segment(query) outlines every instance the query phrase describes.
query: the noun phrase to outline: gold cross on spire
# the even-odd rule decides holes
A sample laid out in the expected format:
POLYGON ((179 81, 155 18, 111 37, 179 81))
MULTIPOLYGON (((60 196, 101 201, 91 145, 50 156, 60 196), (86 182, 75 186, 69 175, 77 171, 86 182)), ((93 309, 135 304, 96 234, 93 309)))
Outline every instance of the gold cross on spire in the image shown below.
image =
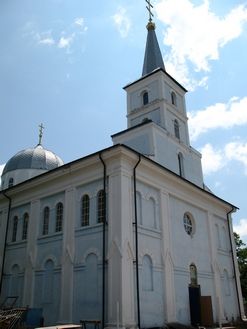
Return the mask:
POLYGON ((154 16, 152 12, 153 5, 151 4, 151 0, 145 0, 148 5, 149 6, 146 6, 147 9, 149 13, 149 22, 152 22, 152 17, 154 16))
POLYGON ((42 123, 39 125, 40 130, 39 128, 39 143, 37 144, 41 145, 41 143, 43 135, 43 131, 45 127, 44 127, 42 123))

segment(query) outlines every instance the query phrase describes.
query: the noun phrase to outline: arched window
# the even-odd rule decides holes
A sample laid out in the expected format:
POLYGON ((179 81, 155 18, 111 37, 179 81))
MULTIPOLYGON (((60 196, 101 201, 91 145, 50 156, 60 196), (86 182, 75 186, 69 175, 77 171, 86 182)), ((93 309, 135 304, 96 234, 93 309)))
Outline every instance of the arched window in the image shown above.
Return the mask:
POLYGON ((9 178, 8 187, 9 188, 13 186, 14 184, 14 180, 11 176, 11 178, 9 178))
POLYGON ((175 92, 171 92, 171 100, 172 104, 176 106, 177 104, 177 100, 175 92))
POLYGON ((180 139, 180 137, 179 124, 177 120, 175 118, 174 123, 174 129, 175 137, 179 139, 180 139))
POLYGON ((142 286, 144 291, 153 291, 153 270, 152 259, 147 255, 146 254, 143 258, 142 267, 142 286))
POLYGON ((197 269, 195 265, 193 264, 191 264, 190 267, 190 284, 194 286, 198 284, 197 281, 197 269))
POLYGON ((55 231, 58 232, 62 231, 63 221, 63 205, 60 201, 56 206, 56 226, 55 231))
POLYGON ((16 240, 17 235, 18 223, 18 218, 16 215, 13 220, 13 225, 12 238, 12 242, 15 242, 16 240))
POLYGON ((47 235, 49 231, 49 221, 50 211, 49 207, 45 207, 44 209, 43 216, 43 228, 42 233, 43 235, 47 235))
POLYGON ((191 218, 190 214, 186 213, 185 212, 183 220, 184 224, 184 228, 187 234, 191 236, 193 235, 194 231, 194 225, 192 217, 191 218))
POLYGON ((97 219, 98 223, 100 223, 104 222, 105 218, 105 195, 104 190, 100 190, 97 195, 97 219))
POLYGON ((178 155, 178 160, 179 170, 179 174, 181 177, 185 177, 184 172, 184 161, 183 156, 181 152, 179 152, 178 155))
POLYGON ((23 217, 23 221, 22 236, 22 240, 26 240, 27 239, 28 229, 28 225, 29 217, 28 213, 25 213, 23 217))
POLYGON ((88 195, 86 194, 82 197, 81 202, 81 226, 88 226, 89 224, 90 205, 90 200, 88 195))
POLYGON ((149 96, 147 91, 146 90, 143 94, 143 105, 145 105, 149 103, 149 96))

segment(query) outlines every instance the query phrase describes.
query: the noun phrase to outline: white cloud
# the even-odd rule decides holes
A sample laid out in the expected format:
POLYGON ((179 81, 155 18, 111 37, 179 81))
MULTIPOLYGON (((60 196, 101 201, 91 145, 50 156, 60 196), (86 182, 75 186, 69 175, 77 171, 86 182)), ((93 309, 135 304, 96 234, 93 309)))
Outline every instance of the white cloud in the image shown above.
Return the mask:
MULTIPOLYGON (((66 28, 60 32, 56 33, 52 29, 45 31, 41 31, 43 32, 38 31, 37 25, 33 22, 28 22, 23 28, 23 37, 30 37, 34 39, 39 45, 48 46, 52 46, 56 47, 60 49, 66 49, 67 53, 71 52, 71 48, 73 43, 74 43, 80 39, 82 34, 85 34, 89 28, 85 24, 84 17, 76 17, 70 25, 66 26, 66 28)), ((53 21, 53 25, 57 24, 53 21)), ((58 23, 61 24, 61 22, 58 23)))
POLYGON ((226 144, 222 149, 218 149, 214 148, 211 144, 207 144, 201 149, 202 157, 202 162, 203 172, 207 175, 216 172, 226 166, 232 161, 236 161, 240 163, 244 166, 244 172, 247 176, 247 143, 237 141, 235 142, 231 142, 226 144))
POLYGON ((74 20, 74 24, 80 28, 81 29, 81 33, 85 32, 89 29, 88 28, 85 24, 85 21, 83 17, 79 17, 74 20))
POLYGON ((209 61, 219 59, 219 50, 232 40, 240 36, 243 31, 244 22, 247 22, 247 8, 243 5, 236 6, 224 17, 220 17, 213 13, 209 7, 209 1, 205 0, 199 5, 195 5, 189 0, 159 0, 155 8, 157 13, 158 19, 168 26, 165 31, 164 40, 164 44, 171 47, 171 51, 165 60, 167 69, 171 74, 175 74, 177 78, 177 71, 180 76, 180 81, 185 84, 188 88, 194 88, 197 83, 201 84, 205 83, 204 77, 200 77, 198 81, 191 79, 188 68, 191 63, 195 71, 204 73, 210 71, 209 61))
POLYGON ((243 238, 243 240, 247 241, 247 219, 240 219, 239 224, 236 225, 235 224, 233 228, 234 232, 235 232, 240 235, 241 238, 243 238))
POLYGON ((239 142, 231 142, 225 146, 225 152, 226 158, 230 160, 234 160, 238 161, 244 165, 245 171, 246 176, 247 174, 247 143, 239 142))
POLYGON ((210 174, 214 172, 216 172, 224 167, 225 163, 223 160, 224 158, 224 154, 222 151, 214 149, 211 144, 207 144, 201 149, 202 157, 202 165, 204 174, 210 174))
POLYGON ((39 43, 41 44, 52 45, 55 43, 54 39, 50 37, 51 38, 48 38, 40 39, 39 43))
POLYGON ((247 97, 240 99, 234 97, 227 103, 217 103, 214 105, 208 107, 204 110, 195 112, 188 113, 189 120, 190 134, 192 140, 197 140, 198 136, 204 133, 217 128, 222 128, 224 129, 233 127, 243 125, 247 123, 247 97))
POLYGON ((84 18, 83 17, 79 17, 75 19, 74 22, 75 24, 80 26, 84 26, 84 18))
POLYGON ((36 34, 32 33, 34 34, 34 38, 37 40, 38 44, 49 45, 54 45, 55 43, 55 41, 53 37, 52 36, 52 31, 50 30, 48 31, 47 31, 40 33, 34 33, 36 34))
POLYGON ((60 48, 65 48, 69 49, 72 43, 73 43, 74 37, 75 35, 73 34, 71 35, 66 37, 62 36, 59 40, 57 45, 59 49, 60 48))
POLYGON ((119 7, 117 13, 114 15, 112 17, 115 25, 122 38, 126 38, 128 35, 131 25, 130 19, 128 18, 126 9, 122 7, 119 7))

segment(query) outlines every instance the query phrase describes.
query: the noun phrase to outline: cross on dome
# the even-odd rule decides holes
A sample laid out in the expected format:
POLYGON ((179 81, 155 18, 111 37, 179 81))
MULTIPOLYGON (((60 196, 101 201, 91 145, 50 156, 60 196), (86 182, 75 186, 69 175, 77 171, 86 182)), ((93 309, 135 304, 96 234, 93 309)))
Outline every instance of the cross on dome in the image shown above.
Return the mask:
POLYGON ((44 127, 42 123, 39 125, 40 130, 39 128, 39 141, 38 145, 41 145, 43 135, 43 131, 45 127, 44 127))

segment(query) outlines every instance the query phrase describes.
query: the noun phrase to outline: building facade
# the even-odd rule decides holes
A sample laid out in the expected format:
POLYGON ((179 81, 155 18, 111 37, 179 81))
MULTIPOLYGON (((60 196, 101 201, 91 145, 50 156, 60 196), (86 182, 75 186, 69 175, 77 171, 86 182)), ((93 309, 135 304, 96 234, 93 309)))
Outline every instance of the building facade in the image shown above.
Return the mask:
MULTIPOLYGON (((15 305, 42 308, 45 324, 66 323, 78 323, 82 319, 100 320, 103 327, 144 328, 161 327, 170 322, 179 322, 184 324, 203 325, 226 322, 244 317, 243 305, 232 229, 231 214, 237 208, 211 193, 204 185, 200 153, 190 146, 185 99, 186 90, 166 72, 156 37, 154 23, 149 20, 143 74, 141 78, 125 87, 127 94, 127 129, 112 136, 113 146, 64 165, 58 157, 50 153, 49 167, 45 162, 46 156, 41 157, 35 152, 23 152, 18 157, 14 156, 6 166, 2 177, 3 189, 0 193, 0 229, 1 303, 8 297, 18 297, 15 305)), ((45 155, 50 151, 42 150, 45 155)))

